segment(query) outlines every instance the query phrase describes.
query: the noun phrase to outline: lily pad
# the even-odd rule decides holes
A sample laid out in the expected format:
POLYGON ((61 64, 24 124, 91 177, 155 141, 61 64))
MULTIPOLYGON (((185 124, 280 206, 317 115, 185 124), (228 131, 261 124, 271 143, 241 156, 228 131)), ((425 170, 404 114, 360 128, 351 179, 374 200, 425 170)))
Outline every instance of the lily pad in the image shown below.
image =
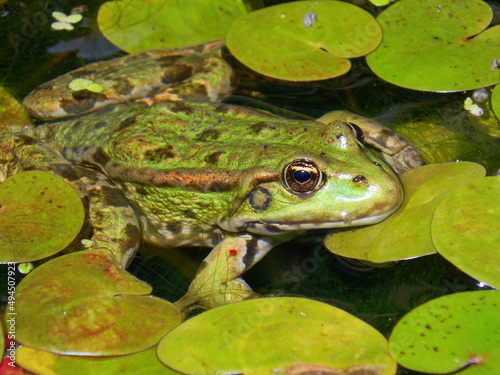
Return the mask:
POLYGON ((436 252, 431 236, 431 224, 435 208, 447 193, 461 182, 485 176, 485 170, 481 165, 469 162, 460 162, 428 165, 406 172, 400 177, 404 190, 404 200, 399 210, 384 221, 376 225, 330 234, 325 240, 325 245, 332 253, 351 258, 366 260, 377 263, 406 259, 432 254, 436 252))
POLYGON ((60 355, 53 353, 34 349, 26 346, 23 346, 16 350, 16 362, 25 369, 34 373, 43 374, 74 375, 77 368, 79 374, 119 375, 174 375, 179 373, 168 368, 159 361, 156 355, 156 347, 151 348, 134 354, 122 356, 94 357, 70 356, 60 355))
POLYGON ((169 302, 149 295, 151 287, 120 268, 114 260, 113 254, 106 250, 88 250, 62 256, 40 266, 30 273, 18 286, 16 296, 17 327, 16 338, 20 343, 35 348, 61 354, 82 355, 121 355, 133 353, 152 347, 169 331, 180 323, 180 312, 169 302))
POLYGON ((454 189, 445 197, 436 209, 432 225, 432 235, 434 243, 439 253, 456 266, 469 275, 493 287, 500 288, 500 210, 500 177, 494 176, 484 178, 472 179, 454 189))
POLYGON ((249 13, 237 19, 232 25, 226 38, 227 46, 237 59, 257 72, 270 77, 293 81, 301 81, 320 80, 339 76, 349 71, 351 66, 349 58, 362 56, 374 50, 380 43, 382 36, 380 26, 370 14, 360 8, 348 3, 337 1, 298 1, 269 7, 249 13))
POLYGON ((412 89, 428 91, 454 91, 469 90, 492 85, 500 82, 498 72, 491 69, 492 61, 497 58, 500 45, 500 25, 484 30, 492 20, 493 11, 487 3, 479 0, 401 0, 390 7, 376 18, 383 28, 384 39, 379 48, 366 58, 371 69, 381 78, 396 85, 412 89))
POLYGON ((23 125, 30 124, 31 120, 29 116, 23 108, 21 104, 11 95, 4 88, 0 87, 0 130, 1 130, 7 127, 11 127, 14 125, 23 125))
POLYGON ((0 255, 0 262, 27 262, 45 258, 62 250, 72 241, 79 232, 83 224, 84 218, 84 209, 80 198, 70 185, 60 178, 51 174, 40 171, 30 171, 17 174, 6 179, 0 186, 0 247, 2 251, 0 255))
POLYGON ((290 373, 311 373, 315 371, 330 374, 344 374, 343 370, 364 370, 366 374, 394 374, 396 370, 395 364, 388 354, 386 340, 379 332, 359 319, 338 308, 316 301, 300 298, 282 298, 255 299, 220 307, 203 313, 187 321, 164 337, 158 346, 158 356, 163 363, 179 372, 194 374, 204 374, 208 373, 227 374, 243 373, 247 375, 290 371, 290 373), (195 338, 204 338, 196 345, 192 345, 195 338))
POLYGON ((496 85, 492 92, 491 101, 492 105, 492 109, 494 113, 498 120, 500 120, 500 85, 496 85))
POLYGON ((416 371, 437 374, 453 373, 462 369, 459 374, 468 375, 490 375, 496 373, 496 369, 500 368, 500 318, 497 310, 500 305, 500 291, 475 291, 455 294, 442 297, 428 302, 411 311, 399 321, 392 333, 389 341, 391 354, 403 366, 416 371))
POLYGON ((188 1, 170 0, 124 0, 120 1, 110 1, 103 4, 98 13, 98 22, 100 29, 106 38, 122 49, 130 53, 162 48, 174 48, 224 38, 233 20, 247 11, 243 0, 192 0, 188 1))

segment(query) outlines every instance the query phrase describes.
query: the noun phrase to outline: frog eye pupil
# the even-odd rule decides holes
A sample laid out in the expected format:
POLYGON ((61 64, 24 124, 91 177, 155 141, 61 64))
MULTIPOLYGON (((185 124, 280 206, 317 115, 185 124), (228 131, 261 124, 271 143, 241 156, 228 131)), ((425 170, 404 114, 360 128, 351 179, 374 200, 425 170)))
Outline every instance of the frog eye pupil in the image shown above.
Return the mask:
POLYGON ((297 181, 299 183, 304 183, 308 181, 311 177, 311 175, 308 171, 302 170, 298 170, 300 171, 296 171, 293 176, 296 182, 297 181))
POLYGON ((283 181, 286 188, 296 193, 307 193, 318 189, 323 184, 323 173, 313 161, 305 159, 296 159, 286 166, 283 172, 283 181))

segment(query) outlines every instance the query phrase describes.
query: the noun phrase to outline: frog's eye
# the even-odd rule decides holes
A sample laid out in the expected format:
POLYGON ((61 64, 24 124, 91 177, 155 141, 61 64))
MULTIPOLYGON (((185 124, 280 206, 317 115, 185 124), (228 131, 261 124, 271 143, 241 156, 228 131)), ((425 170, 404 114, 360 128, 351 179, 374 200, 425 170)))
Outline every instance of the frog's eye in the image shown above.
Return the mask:
POLYGON ((323 183, 323 174, 322 172, 315 163, 309 160, 299 159, 292 162, 286 166, 283 172, 283 179, 287 188, 300 193, 309 192, 317 189, 323 183))
POLYGON ((353 132, 357 139, 361 144, 364 144, 365 139, 364 138, 364 134, 361 128, 357 125, 353 123, 347 122, 346 124, 350 127, 352 132, 353 132))

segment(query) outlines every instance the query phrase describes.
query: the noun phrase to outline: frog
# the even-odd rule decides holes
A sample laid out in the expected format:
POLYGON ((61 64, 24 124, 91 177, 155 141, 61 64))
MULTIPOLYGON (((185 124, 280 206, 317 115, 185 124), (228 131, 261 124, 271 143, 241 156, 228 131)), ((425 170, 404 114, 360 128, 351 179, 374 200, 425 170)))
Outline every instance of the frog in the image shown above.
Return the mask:
POLYGON ((110 258, 121 267, 127 268, 143 241, 164 248, 202 246, 211 248, 209 255, 202 262, 185 295, 174 303, 183 311, 195 307, 210 308, 257 296, 241 276, 259 261, 273 248, 309 230, 351 227, 378 223, 396 211, 402 202, 403 192, 397 173, 366 146, 370 142, 385 152, 388 160, 395 160, 396 170, 413 168, 422 163, 418 153, 408 141, 373 121, 344 112, 333 112, 318 121, 286 119, 266 111, 223 102, 236 86, 237 75, 223 55, 224 41, 216 41, 182 48, 142 52, 88 65, 41 85, 24 99, 24 108, 42 124, 0 128, 0 181, 13 174, 28 170, 43 170, 59 176, 72 185, 83 201, 91 231, 83 247, 109 250, 110 258), (103 92, 73 91, 69 84, 77 78, 83 78, 102 86, 103 92))

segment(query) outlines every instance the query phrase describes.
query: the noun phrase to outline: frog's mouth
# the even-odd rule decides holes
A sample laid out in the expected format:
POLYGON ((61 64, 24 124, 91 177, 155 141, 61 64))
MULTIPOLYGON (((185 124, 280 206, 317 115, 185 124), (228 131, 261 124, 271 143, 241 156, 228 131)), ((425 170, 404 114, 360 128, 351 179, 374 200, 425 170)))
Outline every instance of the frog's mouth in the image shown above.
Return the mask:
POLYGON ((248 232, 261 235, 277 235, 288 232, 297 231, 302 231, 318 229, 327 229, 362 226, 379 223, 384 220, 398 209, 398 205, 391 210, 375 215, 352 219, 348 213, 341 213, 342 219, 323 222, 319 221, 282 222, 264 221, 248 221, 244 222, 233 218, 226 222, 222 222, 218 223, 221 228, 229 232, 248 232))

